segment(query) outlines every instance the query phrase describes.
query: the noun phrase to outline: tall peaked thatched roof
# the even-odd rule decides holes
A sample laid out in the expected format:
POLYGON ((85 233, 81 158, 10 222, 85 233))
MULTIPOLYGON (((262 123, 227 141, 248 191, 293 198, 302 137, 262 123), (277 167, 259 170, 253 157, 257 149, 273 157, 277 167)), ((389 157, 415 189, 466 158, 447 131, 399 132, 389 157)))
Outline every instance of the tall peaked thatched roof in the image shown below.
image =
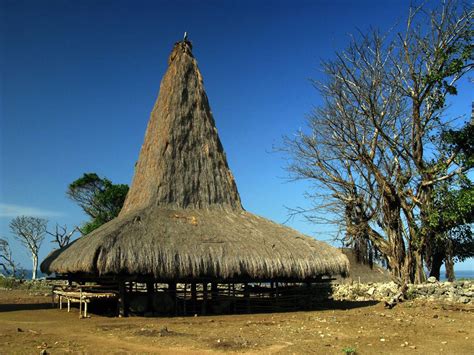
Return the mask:
POLYGON ((233 176, 228 166, 225 154, 216 129, 201 75, 191 51, 191 43, 186 41, 176 43, 168 60, 168 69, 161 83, 159 96, 152 111, 130 191, 120 214, 125 214, 133 210, 151 206, 189 208, 205 208, 210 207, 242 209, 240 199, 233 176))
POLYGON ((118 217, 63 249, 52 252, 41 264, 42 272, 103 274, 149 275, 161 280, 206 279, 310 279, 320 275, 346 274, 348 270, 348 259, 336 249, 288 228, 252 214, 243 209, 234 179, 228 165, 203 86, 202 77, 192 53, 191 42, 183 41, 175 44, 168 61, 168 69, 162 81, 159 95, 152 112, 130 190, 122 210, 118 217))

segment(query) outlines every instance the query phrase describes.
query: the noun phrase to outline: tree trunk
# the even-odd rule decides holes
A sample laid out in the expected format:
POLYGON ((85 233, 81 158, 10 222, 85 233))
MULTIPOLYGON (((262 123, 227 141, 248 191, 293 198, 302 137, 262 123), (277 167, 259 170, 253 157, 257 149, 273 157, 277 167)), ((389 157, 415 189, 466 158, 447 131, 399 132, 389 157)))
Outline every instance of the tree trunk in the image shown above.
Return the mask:
POLYGON ((387 255, 387 259, 389 263, 389 267, 393 277, 403 280, 403 267, 406 257, 405 244, 402 233, 401 208, 401 201, 394 191, 390 188, 390 192, 382 190, 382 207, 383 215, 389 248, 390 255, 387 255))
POLYGON ((444 253, 438 252, 437 252, 433 254, 431 261, 431 267, 429 276, 431 277, 434 276, 438 281, 440 278, 440 269, 443 263, 444 257, 444 253))
POLYGON ((453 282, 455 279, 454 269, 453 250, 453 244, 451 240, 448 240, 447 243, 445 260, 446 276, 449 282, 453 282))
POLYGON ((38 255, 33 254, 32 257, 33 263, 32 276, 32 280, 36 280, 38 264, 38 255))
POLYGON ((423 267, 423 260, 422 255, 420 251, 411 246, 407 254, 404 266, 404 282, 409 283, 417 284, 422 283, 426 280, 426 276, 423 267))
POLYGON ((399 228, 392 228, 388 227, 386 231, 388 238, 389 243, 390 255, 386 255, 389 266, 390 271, 393 277, 397 278, 404 279, 403 266, 406 260, 405 244, 402 236, 401 236, 399 228))
POLYGON ((415 250, 413 251, 414 255, 414 274, 413 283, 418 284, 422 283, 426 281, 426 276, 425 272, 423 268, 423 259, 422 254, 419 250, 415 250))
POLYGON ((454 264, 452 261, 453 260, 446 260, 445 266, 446 268, 446 277, 449 282, 451 282, 455 281, 454 264))

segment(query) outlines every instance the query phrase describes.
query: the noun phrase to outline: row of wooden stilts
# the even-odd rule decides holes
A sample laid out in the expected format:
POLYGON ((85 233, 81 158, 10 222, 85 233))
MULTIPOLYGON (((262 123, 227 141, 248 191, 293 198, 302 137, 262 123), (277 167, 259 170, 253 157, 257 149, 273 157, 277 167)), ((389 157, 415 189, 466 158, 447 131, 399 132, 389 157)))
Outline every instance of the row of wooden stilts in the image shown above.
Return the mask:
MULTIPOLYGON (((216 283, 186 283, 177 285, 177 283, 168 283, 166 291, 169 296, 174 299, 175 305, 174 314, 179 315, 195 314, 199 313, 204 315, 209 313, 211 302, 228 301, 230 302, 231 313, 251 311, 251 300, 266 299, 266 305, 260 302, 259 308, 279 306, 279 301, 294 303, 294 298, 301 298, 301 293, 296 296, 281 295, 279 291, 285 288, 280 288, 278 282, 269 282, 265 288, 252 289, 248 283, 239 284, 231 283, 224 284, 216 283)), ((157 291, 157 284, 153 282, 140 283, 130 282, 121 282, 119 285, 119 295, 118 304, 119 316, 128 316, 127 295, 139 289, 146 292, 150 300, 157 291)))
MULTIPOLYGON (((200 314, 205 315, 213 311, 220 302, 225 302, 229 306, 224 313, 249 313, 253 311, 260 311, 292 309, 300 308, 309 309, 314 303, 314 297, 318 290, 312 289, 310 283, 299 287, 297 292, 288 292, 292 289, 286 284, 275 282, 265 283, 265 287, 259 287, 257 283, 251 286, 247 283, 225 283, 203 282, 205 283, 168 283, 165 291, 174 301, 174 310, 173 314, 178 315, 200 314)), ((141 283, 129 282, 122 282, 119 286, 119 316, 128 316, 127 294, 138 291, 146 292, 150 300, 159 288, 163 293, 163 284, 156 284, 152 282, 141 283)))

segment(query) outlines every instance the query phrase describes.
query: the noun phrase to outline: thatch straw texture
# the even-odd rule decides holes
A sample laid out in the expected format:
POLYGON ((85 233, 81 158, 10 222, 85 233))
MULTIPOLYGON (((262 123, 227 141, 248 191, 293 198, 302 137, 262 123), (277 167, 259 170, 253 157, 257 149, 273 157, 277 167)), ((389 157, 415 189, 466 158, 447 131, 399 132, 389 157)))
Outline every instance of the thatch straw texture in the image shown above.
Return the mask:
POLYGON ((241 209, 241 203, 234 178, 229 168, 215 125, 203 84, 202 77, 192 54, 190 43, 185 41, 176 43, 168 61, 169 67, 161 83, 159 95, 151 114, 144 141, 137 164, 132 184, 121 213, 125 214, 132 210, 150 206, 205 208, 207 207, 241 209))
POLYGON ((348 259, 333 247, 305 236, 291 229, 251 214, 243 210, 237 188, 216 130, 197 64, 191 52, 191 44, 185 41, 176 43, 168 61, 169 67, 162 81, 158 98, 152 112, 130 190, 120 215, 90 234, 79 239, 64 249, 51 253, 41 265, 42 272, 73 273, 151 275, 158 279, 217 278, 281 279, 285 278, 310 279, 320 275, 345 274, 348 270, 348 259))
POLYGON ((335 248, 306 236, 286 227, 244 211, 200 210, 184 209, 180 210, 146 209, 113 220, 90 234, 79 239, 59 253, 53 253, 41 264, 42 272, 74 273, 83 272, 103 275, 108 274, 154 275, 158 279, 177 279, 210 277, 219 279, 238 278, 265 279, 292 278, 302 279, 313 278, 318 275, 347 274, 348 268, 347 258, 335 248))

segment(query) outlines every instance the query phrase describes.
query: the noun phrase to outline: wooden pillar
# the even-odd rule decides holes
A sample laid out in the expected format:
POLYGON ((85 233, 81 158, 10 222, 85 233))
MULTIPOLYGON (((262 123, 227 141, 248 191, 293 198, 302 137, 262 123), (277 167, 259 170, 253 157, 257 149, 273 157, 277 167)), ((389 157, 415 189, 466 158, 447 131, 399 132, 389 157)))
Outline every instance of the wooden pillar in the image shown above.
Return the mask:
POLYGON ((197 283, 193 282, 191 284, 191 297, 193 308, 193 313, 196 314, 197 301, 197 297, 196 284, 197 283))
POLYGON ((236 300, 235 289, 235 285, 236 284, 232 283, 232 311, 235 315, 236 311, 236 300))
POLYGON ((277 282, 275 282, 275 308, 279 309, 278 308, 279 304, 278 300, 279 298, 279 291, 278 287, 279 283, 277 282))
POLYGON ((208 284, 207 283, 203 283, 203 298, 202 309, 202 313, 204 316, 207 312, 207 304, 208 292, 207 288, 208 284))
POLYGON ((147 297, 147 307, 148 311, 154 313, 153 306, 154 288, 154 282, 150 281, 148 281, 147 283, 146 281, 147 297))
POLYGON ((184 286, 183 304, 183 315, 186 315, 187 311, 186 307, 187 301, 187 283, 185 283, 184 286))
POLYGON ((178 310, 177 303, 176 287, 176 283, 174 282, 170 283, 168 283, 168 290, 169 294, 172 298, 174 302, 174 314, 176 314, 178 310))
POLYGON ((127 310, 125 296, 126 298, 126 291, 125 282, 121 280, 119 282, 119 297, 118 304, 119 312, 119 317, 126 317, 128 314, 127 310))
POLYGON ((244 286, 244 296, 246 307, 247 314, 248 313, 250 313, 250 291, 248 283, 245 283, 244 286))
POLYGON ((216 283, 212 283, 211 286, 211 297, 214 303, 218 298, 218 284, 216 283))
POLYGON ((312 303, 311 284, 312 283, 308 282, 306 284, 306 305, 305 305, 307 310, 310 310, 312 307, 312 303))

